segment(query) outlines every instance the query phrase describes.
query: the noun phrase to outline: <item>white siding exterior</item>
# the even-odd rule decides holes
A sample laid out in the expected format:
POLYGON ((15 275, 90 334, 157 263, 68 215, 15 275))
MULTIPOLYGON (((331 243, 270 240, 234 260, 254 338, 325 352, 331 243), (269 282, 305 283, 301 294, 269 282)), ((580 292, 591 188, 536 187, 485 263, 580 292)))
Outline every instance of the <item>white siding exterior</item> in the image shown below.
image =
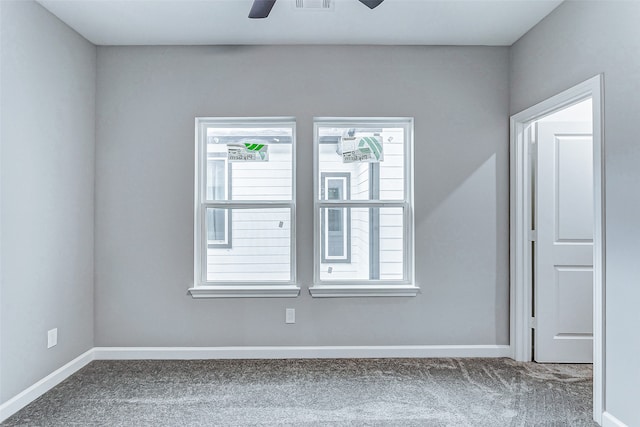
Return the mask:
MULTIPOLYGON (((351 208, 351 262, 322 262, 320 266, 320 279, 324 281, 357 280, 370 280, 370 274, 370 231, 370 208, 351 208)), ((379 223, 379 279, 384 280, 401 280, 403 276, 403 209, 393 208, 380 208, 379 223)), ((379 200, 396 200, 404 198, 404 129, 386 129, 381 133, 384 150, 384 160, 377 164, 379 168, 379 200)), ((351 175, 351 200, 369 200, 371 196, 370 163, 343 163, 341 156, 336 154, 336 144, 319 144, 319 173, 334 172, 347 172, 351 175)), ((320 174, 318 181, 318 194, 322 194, 322 180, 320 174)), ((321 229, 318 235, 322 235, 321 229)))
MULTIPOLYGON (((404 245, 403 236, 403 212, 398 209, 380 209, 380 280, 397 280, 403 278, 403 249, 404 245)), ((393 129, 384 133, 384 164, 380 169, 380 200, 393 200, 404 198, 404 176, 405 170, 403 142, 404 138, 402 129, 393 129)))
MULTIPOLYGON (((228 246, 209 245, 206 257, 206 280, 215 282, 262 281, 290 280, 291 236, 291 217, 289 209, 229 209, 228 246)), ((343 163, 334 143, 319 144, 320 168, 319 173, 348 174, 350 186, 348 193, 351 200, 371 200, 371 191, 377 191, 379 200, 398 200, 404 198, 404 137, 402 129, 386 129, 382 133, 384 152, 384 160, 376 165, 379 172, 379 183, 371 183, 371 163, 343 163)), ((268 162, 230 162, 228 175, 231 201, 275 201, 290 200, 292 196, 291 144, 270 144, 268 162)), ((320 279, 329 281, 350 280, 369 280, 371 276, 371 246, 377 244, 371 240, 371 209, 366 207, 348 208, 350 220, 344 233, 350 253, 348 258, 335 261, 320 262, 320 279)), ((379 255, 378 278, 382 280, 401 280, 403 276, 403 213, 401 208, 379 208, 379 226, 377 242, 379 255)), ((208 151, 222 156, 226 149, 223 144, 208 144, 208 151)), ((318 193, 322 198, 323 184, 321 174, 318 180, 318 193)), ((317 234, 321 239, 326 231, 319 229, 317 234)), ((324 253, 319 253, 320 260, 324 260, 324 253)), ((324 244, 320 244, 320 251, 324 252, 324 244)), ((318 227, 323 227, 321 218, 318 227)))
MULTIPOLYGON (((350 278, 365 279, 369 278, 370 270, 370 225, 369 210, 365 209, 353 208, 351 213, 352 217, 352 252, 358 253, 357 268, 357 275, 350 278)), ((352 182, 352 194, 354 194, 354 199, 370 199, 370 194, 369 163, 359 163, 355 165, 355 178, 352 182)))
MULTIPOLYGON (((230 213, 230 230, 229 247, 208 247, 207 252, 207 281, 237 282, 242 281, 290 281, 291 237, 291 211, 285 207, 272 209, 232 209, 230 213)), ((269 148, 269 162, 231 162, 228 176, 230 180, 231 200, 241 201, 290 200, 292 196, 292 148, 290 144, 271 144, 269 148)))

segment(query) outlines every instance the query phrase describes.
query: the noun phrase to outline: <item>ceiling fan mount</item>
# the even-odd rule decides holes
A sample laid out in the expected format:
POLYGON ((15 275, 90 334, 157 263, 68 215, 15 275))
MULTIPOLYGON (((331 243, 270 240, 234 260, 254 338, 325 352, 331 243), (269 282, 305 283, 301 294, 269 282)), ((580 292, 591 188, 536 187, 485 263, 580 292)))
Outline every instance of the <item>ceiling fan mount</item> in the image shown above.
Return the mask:
MULTIPOLYGON (((277 0, 254 0, 249 14, 249 18, 254 19, 260 19, 268 17, 276 1, 277 0)), ((366 6, 371 9, 373 9, 380 5, 384 0, 357 0, 366 6)))

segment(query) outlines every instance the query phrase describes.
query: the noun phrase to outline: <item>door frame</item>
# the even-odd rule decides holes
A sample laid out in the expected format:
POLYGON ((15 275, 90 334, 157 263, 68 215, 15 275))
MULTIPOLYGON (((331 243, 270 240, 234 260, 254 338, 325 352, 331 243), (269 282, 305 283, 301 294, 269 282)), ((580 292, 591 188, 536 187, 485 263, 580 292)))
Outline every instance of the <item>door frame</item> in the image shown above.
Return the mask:
POLYGON ((591 97, 593 106, 594 217, 594 255, 593 270, 594 274, 593 317, 594 344, 593 365, 593 418, 597 423, 602 424, 602 415, 605 410, 605 354, 604 349, 605 333, 605 215, 603 105, 603 74, 598 75, 518 113, 510 117, 510 338, 512 357, 517 361, 532 361, 532 333, 533 321, 532 317, 533 287, 532 279, 533 265, 533 249, 530 241, 532 218, 531 190, 532 186, 531 153, 529 149, 529 130, 531 123, 545 116, 591 97))

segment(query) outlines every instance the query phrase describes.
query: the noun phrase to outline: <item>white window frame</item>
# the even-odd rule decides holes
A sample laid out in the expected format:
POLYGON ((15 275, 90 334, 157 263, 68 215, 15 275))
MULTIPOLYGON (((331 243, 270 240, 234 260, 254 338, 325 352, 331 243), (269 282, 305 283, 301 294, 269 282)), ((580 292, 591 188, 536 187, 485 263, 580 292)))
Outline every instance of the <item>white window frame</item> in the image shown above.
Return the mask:
POLYGON ((296 283, 296 234, 295 230, 296 216, 296 122, 294 117, 269 117, 243 118, 239 117, 227 118, 197 117, 195 121, 195 158, 194 189, 194 284, 188 290, 193 298, 226 298, 249 297, 297 297, 300 290, 296 283), (234 201, 230 200, 218 201, 206 201, 207 127, 225 127, 259 128, 270 127, 292 127, 292 196, 290 201, 234 201), (250 209, 273 208, 290 208, 290 281, 208 281, 206 277, 206 258, 207 254, 206 217, 205 212, 206 208, 250 209))
POLYGON ((414 123, 413 118, 405 117, 394 118, 390 117, 377 118, 347 117, 340 118, 332 117, 314 117, 314 163, 313 167, 314 197, 314 284, 308 289, 313 297, 416 296, 420 288, 415 284, 414 257, 413 173, 413 150, 414 144, 413 133, 414 123), (320 167, 319 162, 319 127, 376 128, 403 127, 405 133, 404 180, 404 200, 361 200, 337 201, 321 200, 319 192, 320 167), (321 210, 328 207, 367 208, 379 208, 398 207, 404 209, 404 221, 403 280, 358 280, 324 281, 320 279, 320 267, 322 254, 321 242, 322 236, 321 223, 321 210))

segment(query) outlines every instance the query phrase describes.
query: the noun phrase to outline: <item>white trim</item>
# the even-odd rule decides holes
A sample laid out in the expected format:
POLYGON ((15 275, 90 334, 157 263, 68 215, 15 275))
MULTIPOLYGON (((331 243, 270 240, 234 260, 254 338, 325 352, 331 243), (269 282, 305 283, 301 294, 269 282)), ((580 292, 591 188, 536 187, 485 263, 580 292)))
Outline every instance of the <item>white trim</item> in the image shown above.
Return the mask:
POLYGON ((592 79, 592 94, 594 157, 595 172, 594 177, 595 196, 594 199, 595 221, 594 237, 594 294, 593 298, 594 310, 594 346, 593 385, 594 389, 593 406, 594 420, 600 423, 602 422, 602 415, 605 411, 606 388, 605 377, 606 349, 605 345, 606 333, 605 327, 606 323, 605 309, 606 299, 606 213, 605 165, 604 128, 604 78, 602 74, 592 79), (598 145, 596 150, 596 140, 598 145))
POLYGON ((602 424, 600 424, 604 427, 628 427, 627 425, 611 414, 605 411, 602 415, 602 424))
POLYGON ((374 297, 378 296, 387 297, 415 297, 421 289, 417 286, 411 285, 355 285, 346 283, 341 285, 316 285, 309 288, 310 294, 314 297, 374 297))
POLYGON ((605 203, 604 169, 603 92, 603 75, 598 75, 511 117, 510 158, 510 217, 511 221, 510 258, 510 291, 511 295, 510 308, 510 341, 513 352, 512 357, 518 361, 530 361, 532 344, 529 320, 531 316, 532 297, 531 292, 531 247, 528 237, 531 207, 528 195, 531 189, 528 148, 525 144, 525 133, 531 122, 589 97, 593 99, 594 199, 594 310, 593 417, 596 422, 601 423, 605 405, 605 298, 605 203))
POLYGON ((92 348, 50 374, 7 401, 0 406, 0 422, 2 422, 39 397, 94 360, 94 349, 92 348))
POLYGON ((509 357, 511 349, 506 345, 408 345, 404 346, 275 346, 219 347, 95 347, 95 360, 145 360, 149 359, 162 360, 224 359, 272 359, 295 358, 303 359, 310 358, 431 358, 448 357, 471 358, 494 358, 509 357))
POLYGON ((223 286, 197 286, 188 289, 189 294, 194 298, 215 298, 264 297, 297 297, 300 291, 300 287, 293 285, 229 285, 223 286))
POLYGON ((367 207, 390 208, 406 208, 411 204, 408 202, 403 200, 397 201, 373 200, 319 200, 317 203, 317 207, 321 208, 336 207, 367 207))
POLYGON ((531 317, 531 296, 525 293, 525 289, 531 289, 531 263, 527 262, 527 256, 530 256, 530 242, 527 236, 530 222, 527 212, 531 212, 531 204, 528 195, 530 184, 529 175, 528 148, 525 143, 523 124, 518 122, 513 115, 510 120, 511 133, 510 142, 510 273, 510 341, 514 353, 512 357, 517 361, 531 361, 531 346, 530 325, 528 321, 531 317))

